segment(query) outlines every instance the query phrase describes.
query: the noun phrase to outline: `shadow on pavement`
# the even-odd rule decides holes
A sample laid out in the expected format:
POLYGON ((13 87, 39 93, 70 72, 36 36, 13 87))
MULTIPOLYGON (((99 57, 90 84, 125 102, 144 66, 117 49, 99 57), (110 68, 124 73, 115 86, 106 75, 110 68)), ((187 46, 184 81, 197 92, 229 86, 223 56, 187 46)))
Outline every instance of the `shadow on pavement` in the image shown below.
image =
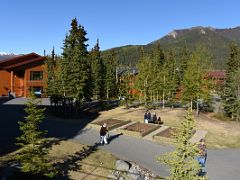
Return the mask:
POLYGON ((114 135, 110 135, 108 139, 108 143, 110 144, 112 140, 116 139, 117 138, 122 135, 124 134, 122 133, 121 133, 114 135))
MULTIPOLYGON (((0 156, 10 153, 14 151, 18 148, 15 144, 16 143, 16 139, 20 134, 19 128, 18 121, 23 121, 25 116, 26 116, 24 109, 26 107, 24 104, 20 105, 12 104, 8 103, 4 104, 5 102, 9 101, 9 98, 1 97, 0 100, 0 152, 0 156)), ((47 117, 43 122, 40 127, 42 130, 46 130, 48 131, 47 136, 50 137, 54 137, 62 139, 70 139, 74 137, 89 123, 99 116, 99 112, 90 113, 92 112, 88 112, 80 119, 78 119, 78 123, 68 123, 66 122, 67 120, 60 121, 56 120, 51 120, 51 117, 47 117)))

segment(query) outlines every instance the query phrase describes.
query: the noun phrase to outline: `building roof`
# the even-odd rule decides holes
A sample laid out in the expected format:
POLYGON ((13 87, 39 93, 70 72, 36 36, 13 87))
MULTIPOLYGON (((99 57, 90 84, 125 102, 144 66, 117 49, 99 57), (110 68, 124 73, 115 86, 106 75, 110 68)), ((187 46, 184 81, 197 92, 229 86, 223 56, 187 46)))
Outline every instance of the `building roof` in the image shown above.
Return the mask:
POLYGON ((31 54, 22 55, 15 57, 10 58, 2 61, 0 61, 0 69, 11 69, 19 67, 26 65, 32 64, 33 63, 40 62, 45 60, 45 57, 39 55, 35 53, 29 53, 31 54))
POLYGON ((226 72, 221 70, 214 70, 216 71, 212 71, 208 72, 208 77, 216 78, 219 79, 227 77, 226 76, 226 72))

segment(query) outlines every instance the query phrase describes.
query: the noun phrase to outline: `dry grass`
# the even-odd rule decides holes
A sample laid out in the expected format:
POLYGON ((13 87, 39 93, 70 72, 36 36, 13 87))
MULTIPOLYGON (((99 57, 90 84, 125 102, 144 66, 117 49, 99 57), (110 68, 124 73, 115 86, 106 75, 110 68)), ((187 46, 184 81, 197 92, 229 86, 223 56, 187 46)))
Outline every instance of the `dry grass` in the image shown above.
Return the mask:
MULTIPOLYGON (((98 149, 94 151, 88 155, 82 157, 76 158, 76 161, 74 161, 67 165, 67 173, 68 179, 77 180, 85 179, 92 180, 107 179, 107 176, 111 173, 115 166, 116 158, 111 154, 105 151, 98 149), (71 169, 72 166, 77 167, 77 169, 71 169)), ((57 144, 53 145, 48 155, 51 160, 58 164, 59 163, 63 163, 67 161, 73 157, 79 152, 83 152, 84 148, 87 149, 87 145, 83 145, 71 140, 62 140, 57 144)), ((4 166, 4 164, 8 163, 8 161, 12 159, 12 155, 19 151, 19 150, 10 154, 0 157, 0 168, 4 166)), ((56 139, 52 139, 52 138, 49 140, 54 140, 59 141, 56 139)))
MULTIPOLYGON (((110 174, 112 169, 114 168, 115 162, 116 161, 115 157, 111 154, 102 150, 96 150, 88 156, 82 159, 75 162, 79 165, 79 169, 77 170, 70 170, 68 171, 69 179, 74 179, 78 180, 83 179, 95 180, 100 179, 106 179, 109 174, 110 174)), ((88 146, 77 143, 77 142, 72 141, 61 141, 59 145, 54 145, 49 155, 50 158, 55 159, 55 161, 60 161, 64 160, 78 152, 82 151, 85 146, 85 148, 88 146)))
MULTIPOLYGON (((208 131, 206 138, 207 146, 213 148, 225 148, 240 147, 240 123, 235 122, 231 121, 222 121, 215 118, 213 114, 209 114, 205 115, 200 114, 200 117, 195 117, 196 121, 196 128, 208 131)), ((144 108, 134 108, 126 109, 123 107, 119 107, 112 110, 102 112, 98 119, 102 119, 113 118, 123 120, 129 120, 139 122, 143 122, 143 116, 145 112, 144 108)), ((168 108, 164 109, 150 110, 152 114, 156 111, 157 116, 160 116, 165 125, 173 127, 179 127, 186 113, 185 109, 175 109, 168 108)))

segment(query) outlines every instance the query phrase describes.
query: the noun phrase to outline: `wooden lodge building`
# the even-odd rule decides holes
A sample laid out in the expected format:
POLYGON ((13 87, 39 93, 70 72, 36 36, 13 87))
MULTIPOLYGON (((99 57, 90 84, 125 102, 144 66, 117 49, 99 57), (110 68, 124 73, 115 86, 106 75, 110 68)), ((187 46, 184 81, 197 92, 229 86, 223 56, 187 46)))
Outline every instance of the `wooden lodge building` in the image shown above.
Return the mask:
POLYGON ((21 55, 15 57, 0 61, 0 96, 7 96, 9 92, 10 92, 17 97, 27 97, 30 93, 31 90, 36 91, 40 91, 40 89, 43 93, 46 86, 46 80, 45 65, 44 63, 45 57, 39 55, 35 53, 29 53, 31 54, 21 55))

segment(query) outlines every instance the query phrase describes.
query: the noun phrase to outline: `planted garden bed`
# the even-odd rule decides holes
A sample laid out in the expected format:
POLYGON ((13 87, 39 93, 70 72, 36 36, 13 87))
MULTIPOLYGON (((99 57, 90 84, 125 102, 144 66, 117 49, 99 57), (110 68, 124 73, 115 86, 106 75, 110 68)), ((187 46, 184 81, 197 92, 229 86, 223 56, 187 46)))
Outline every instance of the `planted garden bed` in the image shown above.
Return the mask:
POLYGON ((167 138, 173 138, 173 134, 177 132, 177 129, 172 127, 169 128, 157 134, 156 136, 159 136, 167 138))
POLYGON ((105 123, 107 124, 108 130, 111 130, 122 126, 129 123, 131 121, 126 121, 115 119, 108 119, 106 120, 97 121, 92 123, 91 122, 91 126, 98 127, 98 128, 104 124, 105 123))
MULTIPOLYGON (((173 144, 174 142, 174 134, 178 132, 178 129, 173 127, 170 127, 162 131, 155 135, 154 136, 153 138, 157 141, 162 142, 169 143, 173 144)), ((196 131, 194 129, 193 133, 194 135, 196 131)))
POLYGON ((125 134, 132 135, 133 135, 141 137, 145 136, 150 133, 154 131, 159 128, 160 128, 160 125, 152 124, 147 124, 138 122, 133 124, 132 124, 120 130, 125 134))

